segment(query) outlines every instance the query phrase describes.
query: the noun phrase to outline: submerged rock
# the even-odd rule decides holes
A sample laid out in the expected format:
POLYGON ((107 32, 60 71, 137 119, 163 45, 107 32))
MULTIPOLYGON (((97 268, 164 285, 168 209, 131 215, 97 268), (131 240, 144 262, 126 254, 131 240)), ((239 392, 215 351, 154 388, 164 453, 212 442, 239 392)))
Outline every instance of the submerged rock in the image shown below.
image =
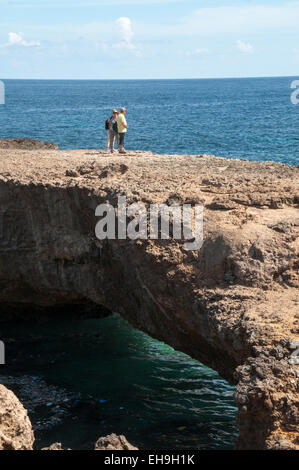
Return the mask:
MULTIPOLYGON (((0 450, 33 450, 34 439, 34 435, 29 417, 24 407, 12 391, 0 384, 0 450)), ((122 435, 111 434, 98 440, 95 445, 95 450, 139 450, 129 443, 126 438, 122 435)), ((61 443, 54 443, 47 447, 40 449, 44 451, 51 451, 72 450, 63 448, 61 443)))

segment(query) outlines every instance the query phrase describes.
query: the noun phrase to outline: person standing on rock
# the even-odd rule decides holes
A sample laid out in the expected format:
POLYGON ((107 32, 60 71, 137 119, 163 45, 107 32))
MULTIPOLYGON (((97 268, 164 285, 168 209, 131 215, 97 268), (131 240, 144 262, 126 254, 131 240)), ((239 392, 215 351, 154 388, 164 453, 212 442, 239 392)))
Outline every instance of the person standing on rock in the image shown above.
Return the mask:
POLYGON ((121 154, 125 154, 126 152, 124 148, 125 135, 127 131, 128 127, 125 115, 126 115, 126 108, 121 108, 119 114, 117 118, 117 122, 119 138, 119 151, 121 154))
POLYGON ((107 152, 111 151, 111 136, 113 129, 113 120, 114 122, 117 118, 118 113, 117 110, 113 109, 112 112, 112 116, 108 119, 106 120, 105 125, 106 133, 107 131, 106 150, 107 152))
POLYGON ((106 145, 106 151, 109 152, 110 144, 110 132, 111 124, 110 119, 112 118, 105 120, 105 129, 107 134, 106 145))
POLYGON ((119 141, 118 126, 117 121, 118 115, 118 111, 114 109, 112 112, 112 116, 110 120, 111 127, 110 128, 110 153, 114 153, 114 143, 116 139, 117 143, 117 144, 119 148, 119 141))

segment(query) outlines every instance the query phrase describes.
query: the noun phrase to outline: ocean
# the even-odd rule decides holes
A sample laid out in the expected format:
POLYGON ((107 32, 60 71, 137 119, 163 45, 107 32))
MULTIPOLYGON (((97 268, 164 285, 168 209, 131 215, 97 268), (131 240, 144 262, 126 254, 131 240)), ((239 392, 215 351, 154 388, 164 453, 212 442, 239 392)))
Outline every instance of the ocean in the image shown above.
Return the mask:
POLYGON ((0 106, 0 137, 26 137, 54 141, 62 149, 73 148, 105 148, 105 121, 111 114, 111 109, 126 106, 128 111, 127 117, 129 128, 126 145, 128 149, 142 150, 172 154, 199 154, 204 153, 233 158, 244 158, 263 161, 270 160, 291 164, 297 164, 299 160, 299 106, 291 103, 291 83, 296 77, 278 78, 220 79, 186 80, 143 80, 87 81, 53 80, 4 80, 6 87, 6 106, 0 106))
MULTIPOLYGON (((97 438, 112 432, 125 434, 129 441, 143 449, 232 449, 237 435, 235 421, 237 412, 233 398, 234 389, 213 370, 134 329, 116 315, 107 319, 70 322, 1 324, 0 337, 7 340, 7 365, 0 369, 0 380, 15 391, 28 409, 35 431, 37 448, 59 441, 71 448, 90 448, 97 438)), ((219 156, 263 161, 270 160, 294 165, 299 163, 299 107, 292 104, 290 99, 292 78, 258 78, 254 79, 192 80, 89 81, 4 80, 6 87, 6 104, 0 107, 0 138, 24 137, 52 141, 62 149, 91 148, 104 148, 106 137, 104 125, 114 107, 126 106, 129 129, 126 144, 127 148, 171 154, 214 154, 219 156)))

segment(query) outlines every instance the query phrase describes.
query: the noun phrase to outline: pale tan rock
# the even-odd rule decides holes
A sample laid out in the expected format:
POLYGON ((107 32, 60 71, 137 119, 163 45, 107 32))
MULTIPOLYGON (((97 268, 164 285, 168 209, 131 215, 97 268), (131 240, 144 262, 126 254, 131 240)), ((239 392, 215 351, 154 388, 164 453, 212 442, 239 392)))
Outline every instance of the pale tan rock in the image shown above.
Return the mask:
POLYGON ((40 449, 44 451, 50 451, 48 450, 55 451, 59 451, 63 450, 62 445, 61 443, 54 443, 49 446, 49 447, 44 448, 40 449))
POLYGON ((137 450, 139 449, 135 447, 129 443, 125 437, 125 436, 121 435, 117 436, 116 434, 112 434, 105 437, 103 437, 98 440, 95 445, 95 450, 107 450, 105 451, 114 450, 120 450, 124 451, 137 450))
POLYGON ((32 450, 34 440, 34 436, 31 424, 27 412, 12 391, 8 390, 4 385, 0 385, 0 450, 32 450))
POLYGON ((16 139, 0 139, 0 148, 5 149, 24 149, 29 150, 52 149, 58 149, 58 145, 51 143, 53 142, 45 142, 38 140, 29 139, 23 138, 18 138, 16 139))
POLYGON ((54 443, 52 444, 48 447, 43 448, 40 450, 45 451, 61 451, 66 450, 70 451, 71 450, 70 448, 66 449, 63 449, 63 448, 61 443, 54 443))

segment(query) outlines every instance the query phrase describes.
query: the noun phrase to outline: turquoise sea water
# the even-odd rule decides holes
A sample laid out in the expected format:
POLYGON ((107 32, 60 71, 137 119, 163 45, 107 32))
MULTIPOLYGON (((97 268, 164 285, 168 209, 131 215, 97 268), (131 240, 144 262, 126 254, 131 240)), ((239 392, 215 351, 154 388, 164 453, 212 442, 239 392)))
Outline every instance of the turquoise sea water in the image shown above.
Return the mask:
POLYGON ((26 137, 54 141, 62 148, 103 148, 105 144, 104 122, 109 117, 113 107, 127 106, 129 130, 127 138, 127 148, 149 150, 160 153, 197 154, 202 153, 214 154, 219 156, 257 160, 271 160, 294 164, 299 163, 299 107, 292 104, 290 98, 292 91, 290 86, 295 77, 277 78, 188 80, 147 80, 91 81, 5 80, 6 90, 6 106, 0 106, 0 137, 26 137))
POLYGON ((68 322, 0 324, 0 334, 7 344, 7 366, 0 367, 0 382, 2 373, 11 378, 12 384, 6 384, 20 396, 20 387, 17 383, 19 377, 23 380, 21 398, 29 413, 36 430, 36 448, 58 441, 71 448, 90 448, 99 437, 113 432, 125 434, 130 442, 144 449, 231 449, 236 435, 235 420, 236 410, 233 398, 234 388, 210 369, 165 345, 132 328, 117 315, 105 319, 68 322), (64 395, 73 397, 65 410, 60 390, 65 390, 64 395), (42 404, 33 407, 34 396, 39 394, 41 389, 42 404))

